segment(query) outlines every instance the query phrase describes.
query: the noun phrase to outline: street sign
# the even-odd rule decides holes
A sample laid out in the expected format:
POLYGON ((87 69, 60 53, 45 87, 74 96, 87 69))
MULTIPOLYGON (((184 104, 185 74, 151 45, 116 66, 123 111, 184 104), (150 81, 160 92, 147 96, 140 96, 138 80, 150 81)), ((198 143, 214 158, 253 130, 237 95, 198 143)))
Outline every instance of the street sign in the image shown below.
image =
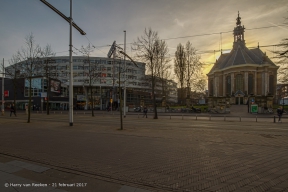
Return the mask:
POLYGON ((4 97, 9 97, 9 92, 10 91, 6 90, 4 92, 4 97))
POLYGON ((254 104, 256 105, 251 105, 251 109, 250 112, 253 113, 258 113, 258 105, 254 104))

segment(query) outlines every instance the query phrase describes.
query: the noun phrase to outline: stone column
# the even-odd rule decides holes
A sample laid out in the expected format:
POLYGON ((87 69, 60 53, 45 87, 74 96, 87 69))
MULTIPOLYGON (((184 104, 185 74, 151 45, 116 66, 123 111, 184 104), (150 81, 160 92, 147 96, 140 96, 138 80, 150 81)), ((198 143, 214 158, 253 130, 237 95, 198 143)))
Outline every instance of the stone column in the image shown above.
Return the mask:
POLYGON ((267 94, 269 90, 269 74, 267 70, 268 69, 265 69, 265 73, 266 77, 265 76, 266 81, 265 86, 266 84, 265 96, 269 95, 267 94))
POLYGON ((231 73, 231 94, 230 92, 231 96, 233 91, 234 93, 234 80, 235 82, 234 77, 234 73, 231 73))
POLYGON ((246 90, 248 95, 249 94, 248 91, 248 72, 245 72, 244 75, 244 94, 246 90))
POLYGON ((224 93, 222 93, 225 98, 226 94, 226 87, 225 74, 223 74, 222 78, 223 76, 223 84, 222 82, 223 90, 222 88, 223 92, 224 93))
POLYGON ((257 89, 257 71, 255 71, 254 76, 254 95, 257 95, 258 94, 257 89))
POLYGON ((218 93, 219 81, 219 77, 217 76, 213 79, 215 79, 215 97, 218 97, 218 93))
POLYGON ((261 95, 264 95, 265 93, 265 75, 263 71, 261 74, 261 85, 262 83, 261 87, 262 91, 261 89, 261 95))

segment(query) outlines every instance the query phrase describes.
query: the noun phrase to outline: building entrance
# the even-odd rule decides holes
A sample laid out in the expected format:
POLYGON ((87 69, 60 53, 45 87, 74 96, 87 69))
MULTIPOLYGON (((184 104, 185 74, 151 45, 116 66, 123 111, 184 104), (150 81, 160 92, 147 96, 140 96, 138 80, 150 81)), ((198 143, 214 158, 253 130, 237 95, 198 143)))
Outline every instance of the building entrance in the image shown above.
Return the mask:
POLYGON ((243 101, 243 97, 236 97, 236 104, 239 105, 243 105, 244 104, 243 101))
POLYGON ((245 94, 240 90, 238 90, 234 95, 235 97, 235 101, 236 99, 235 103, 238 105, 243 105, 244 103, 244 96, 245 94))

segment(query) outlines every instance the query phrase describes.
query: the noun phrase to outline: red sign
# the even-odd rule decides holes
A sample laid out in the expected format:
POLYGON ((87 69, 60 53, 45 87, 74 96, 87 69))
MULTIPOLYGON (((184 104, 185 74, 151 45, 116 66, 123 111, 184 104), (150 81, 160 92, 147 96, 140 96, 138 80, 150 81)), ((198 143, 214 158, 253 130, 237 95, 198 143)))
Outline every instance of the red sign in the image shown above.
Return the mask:
POLYGON ((7 90, 5 91, 4 92, 4 97, 9 97, 9 91, 7 90))

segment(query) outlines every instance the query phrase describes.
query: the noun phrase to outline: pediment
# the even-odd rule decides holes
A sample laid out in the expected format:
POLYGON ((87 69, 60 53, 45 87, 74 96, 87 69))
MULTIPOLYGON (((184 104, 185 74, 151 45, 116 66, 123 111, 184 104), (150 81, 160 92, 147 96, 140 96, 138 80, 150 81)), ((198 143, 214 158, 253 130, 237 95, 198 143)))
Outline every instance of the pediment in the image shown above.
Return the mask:
POLYGON ((240 90, 239 90, 235 92, 234 96, 242 97, 246 95, 240 90))

